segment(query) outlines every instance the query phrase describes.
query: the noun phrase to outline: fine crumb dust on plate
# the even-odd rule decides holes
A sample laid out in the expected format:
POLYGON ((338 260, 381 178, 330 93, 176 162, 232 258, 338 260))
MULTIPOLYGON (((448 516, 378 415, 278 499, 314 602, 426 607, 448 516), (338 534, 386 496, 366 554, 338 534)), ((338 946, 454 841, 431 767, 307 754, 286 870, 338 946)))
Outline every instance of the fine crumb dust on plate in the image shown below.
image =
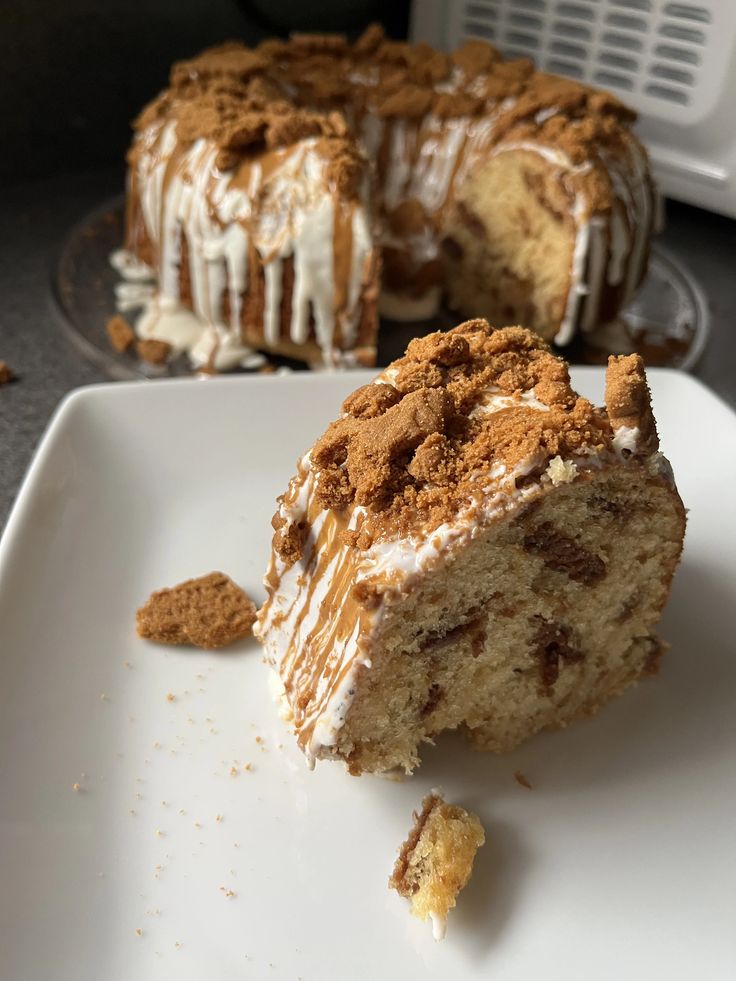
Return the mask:
MULTIPOLYGON (((736 679, 729 584, 734 581, 734 516, 703 477, 719 459, 719 483, 736 484, 736 461, 718 450, 736 435, 734 415, 698 383, 682 374, 655 370, 649 375, 659 432, 689 512, 687 544, 661 631, 673 643, 656 682, 641 685, 591 721, 535 739, 505 757, 473 752, 451 734, 424 749, 418 774, 401 782, 348 776, 339 765, 325 764, 310 772, 268 692, 269 671, 253 638, 244 638, 222 652, 155 645, 136 636, 134 612, 152 591, 221 568, 259 604, 275 499, 286 485, 298 455, 329 422, 342 399, 370 375, 238 378, 92 387, 68 398, 40 448, 0 544, 3 683, 0 687, 0 854, 0 940, 4 974, 16 981, 99 981, 141 981, 261 978, 318 981, 351 978, 589 978, 593 962, 597 981, 660 976, 730 981, 734 974, 733 921, 736 679), (451 915, 447 940, 437 945, 427 924, 408 915, 407 902, 385 886, 393 859, 421 799, 435 787, 479 818, 488 838, 451 915), (532 793, 516 781, 526 774, 532 793)), ((590 367, 571 372, 575 388, 600 403, 603 373, 590 367)))

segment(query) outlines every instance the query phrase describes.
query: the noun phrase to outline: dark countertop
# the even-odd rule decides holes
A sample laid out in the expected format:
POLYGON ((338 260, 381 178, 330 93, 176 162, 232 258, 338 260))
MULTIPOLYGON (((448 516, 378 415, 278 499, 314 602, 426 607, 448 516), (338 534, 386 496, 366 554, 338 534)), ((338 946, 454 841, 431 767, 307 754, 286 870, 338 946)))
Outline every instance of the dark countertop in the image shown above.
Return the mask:
MULTIPOLYGON (((53 178, 4 189, 0 210, 0 226, 6 230, 0 239, 0 359, 7 362, 19 380, 0 388, 0 528, 3 524, 40 436, 56 406, 65 394, 76 387, 107 380, 100 370, 86 362, 63 335, 51 302, 50 279, 54 257, 68 229, 94 207, 122 190, 123 173, 118 169, 53 178)), ((668 201, 666 230, 661 241, 695 275, 708 299, 711 317, 711 338, 694 374, 734 407, 736 401, 736 221, 668 201)))

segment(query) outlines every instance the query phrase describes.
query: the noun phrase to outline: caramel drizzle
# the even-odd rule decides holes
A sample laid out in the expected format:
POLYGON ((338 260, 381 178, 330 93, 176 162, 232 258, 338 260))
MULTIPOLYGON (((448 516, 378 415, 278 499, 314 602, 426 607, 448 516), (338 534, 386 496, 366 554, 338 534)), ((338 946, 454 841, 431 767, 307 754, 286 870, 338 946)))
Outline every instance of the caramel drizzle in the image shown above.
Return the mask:
MULTIPOLYGON (((351 589, 365 571, 362 553, 341 543, 340 536, 357 516, 322 510, 310 492, 305 517, 311 530, 301 558, 292 570, 278 574, 273 556, 266 578, 268 597, 260 615, 261 631, 269 647, 269 631, 286 634, 286 645, 280 652, 269 651, 278 668, 294 718, 298 742, 309 759, 323 745, 328 745, 329 734, 316 739, 315 729, 321 721, 329 728, 338 729, 343 720, 339 719, 330 727, 330 706, 358 664, 365 661, 364 639, 368 637, 375 624, 376 615, 355 599, 351 589), (307 588, 294 588, 286 607, 276 609, 286 574, 300 576, 307 588)), ((291 485, 281 509, 293 506, 300 492, 311 490, 313 475, 302 469, 291 485)))

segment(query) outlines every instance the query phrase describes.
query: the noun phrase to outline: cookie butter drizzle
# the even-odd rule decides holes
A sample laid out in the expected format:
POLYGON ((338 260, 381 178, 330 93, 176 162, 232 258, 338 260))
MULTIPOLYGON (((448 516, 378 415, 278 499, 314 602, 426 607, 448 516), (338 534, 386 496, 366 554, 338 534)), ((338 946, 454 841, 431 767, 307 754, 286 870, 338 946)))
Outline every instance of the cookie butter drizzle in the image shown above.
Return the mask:
MULTIPOLYGON (((324 509, 315 498, 315 485, 319 477, 307 453, 300 461, 298 470, 280 504, 279 515, 289 526, 304 523, 309 530, 301 557, 290 566, 274 551, 264 581, 268 596, 254 631, 262 642, 269 662, 278 671, 298 741, 312 769, 317 758, 332 756, 356 690, 360 673, 371 668, 371 648, 380 636, 381 621, 392 600, 411 587, 412 581, 449 558, 489 523, 536 495, 551 480, 547 474, 518 488, 515 482, 540 466, 546 460, 538 451, 510 470, 499 462, 477 477, 477 496, 451 521, 434 528, 418 529, 411 536, 380 539, 364 550, 342 544, 342 531, 359 530, 368 513, 359 505, 344 514, 324 509), (377 602, 369 607, 355 599, 355 586, 376 591, 377 602)), ((517 406, 544 412, 550 408, 536 398, 533 389, 509 396, 491 387, 481 393, 470 416, 485 415, 517 406)), ((590 452, 573 458, 579 471, 598 469, 612 454, 590 452)), ((376 383, 390 380, 392 368, 377 378, 376 383)))
MULTIPOLYGON (((159 290, 138 327, 143 336, 163 338, 188 351, 195 363, 204 364, 222 349, 235 363, 251 351, 242 345, 243 300, 254 253, 265 274, 261 335, 269 346, 277 345, 281 337, 284 260, 293 259, 294 279, 287 339, 296 344, 305 344, 312 328, 326 364, 335 362, 339 349, 355 346, 362 286, 368 275, 372 249, 364 186, 358 201, 338 203, 325 177, 325 161, 317 138, 306 138, 287 148, 265 154, 235 171, 220 171, 216 164, 218 149, 214 143, 201 138, 184 150, 177 141, 175 121, 149 126, 139 137, 136 179, 146 233, 158 251, 159 290), (201 326, 186 317, 180 304, 180 272, 184 241, 191 283, 192 309, 201 326), (347 286, 339 300, 334 267, 338 254, 347 256, 347 286), (161 324, 161 312, 183 314, 176 323, 161 324), (225 323, 225 297, 228 301, 229 323, 225 323)), ((259 333, 261 324, 245 324, 259 333)))

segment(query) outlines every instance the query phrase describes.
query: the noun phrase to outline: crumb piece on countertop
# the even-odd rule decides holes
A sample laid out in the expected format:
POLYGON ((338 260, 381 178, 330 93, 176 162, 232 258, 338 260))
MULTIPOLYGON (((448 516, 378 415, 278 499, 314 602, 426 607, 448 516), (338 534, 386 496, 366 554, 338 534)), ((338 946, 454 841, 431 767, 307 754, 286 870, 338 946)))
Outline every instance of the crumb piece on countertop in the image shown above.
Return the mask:
POLYGON ((256 607, 247 595, 228 577, 219 571, 199 578, 188 580, 170 589, 163 589, 153 593, 147 603, 137 611, 137 627, 139 636, 164 643, 190 644, 207 649, 219 648, 250 634, 256 618, 256 607))
POLYGON ((5 361, 0 360, 0 385, 9 383, 15 380, 15 375, 5 361))
POLYGON ((83 790, 81 786, 78 782, 74 782, 72 786, 72 790, 76 792, 79 792, 83 790))
POLYGON ((147 363, 158 366, 164 365, 167 361, 172 351, 172 345, 165 341, 152 339, 137 340, 135 346, 138 357, 147 363))
POLYGON ((120 315, 116 315, 108 319, 106 326, 106 333, 109 341, 114 350, 119 353, 123 353, 129 350, 135 342, 136 338, 134 330, 128 321, 120 315))
POLYGON ((156 837, 163 837, 165 836, 165 832, 159 829, 156 829, 155 833, 156 837))
POLYGON ((533 789, 532 785, 526 776, 520 771, 516 771, 514 774, 514 778, 519 785, 529 790, 533 789))
POLYGON ((455 906, 458 893, 469 882, 476 852, 485 840, 484 830, 478 818, 461 807, 448 804, 435 791, 423 799, 421 814, 414 814, 414 825, 401 849, 388 885, 411 901, 411 912, 423 920, 431 918, 435 940, 444 939, 448 911, 455 906))
POLYGON ((239 772, 238 768, 235 766, 231 766, 229 772, 231 777, 233 777, 238 776, 239 772))
POLYGON ((138 926, 135 930, 136 935, 140 937, 142 936, 142 929, 139 927, 138 926))
POLYGON ((176 695, 170 692, 166 694, 166 701, 168 702, 172 702, 176 700, 176 695))
POLYGON ((224 886, 220 886, 219 888, 222 893, 228 898, 235 898, 237 893, 233 890, 224 886))

